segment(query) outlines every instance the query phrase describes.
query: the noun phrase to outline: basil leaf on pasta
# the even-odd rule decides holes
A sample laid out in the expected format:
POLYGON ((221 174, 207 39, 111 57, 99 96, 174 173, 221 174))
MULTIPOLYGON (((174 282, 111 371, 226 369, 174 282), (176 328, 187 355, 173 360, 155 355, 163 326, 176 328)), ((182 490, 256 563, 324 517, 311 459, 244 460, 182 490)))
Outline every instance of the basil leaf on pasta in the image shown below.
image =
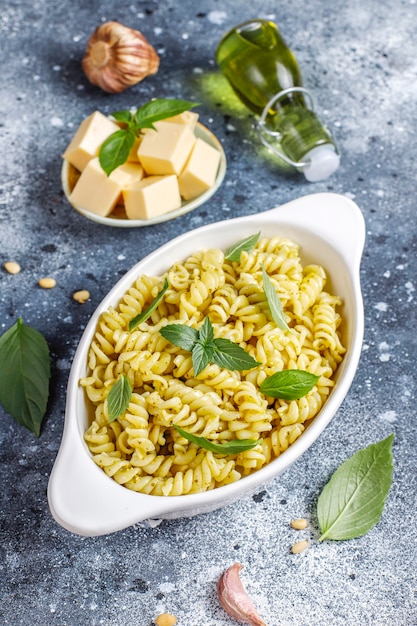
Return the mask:
POLYGON ((198 376, 209 363, 213 362, 222 367, 231 370, 238 370, 242 371, 254 368, 260 364, 240 346, 230 340, 221 338, 214 339, 214 330, 209 317, 206 317, 199 331, 183 324, 173 324, 162 327, 160 331, 162 336, 174 344, 188 351, 192 352, 192 356, 194 375, 198 376))
POLYGON ((210 320, 209 317, 205 317, 204 321, 199 331, 199 338, 202 342, 206 344, 212 341, 214 337, 214 330, 210 320))
POLYGON ((206 438, 195 435, 184 430, 175 424, 174 427, 179 433, 183 437, 189 441, 204 449, 215 453, 228 454, 238 454, 245 451, 250 450, 257 446, 262 440, 257 440, 246 439, 240 440, 232 440, 219 444, 211 441, 206 438))
POLYGON ((260 385, 260 389, 265 395, 290 401, 298 399, 306 395, 314 386, 320 377, 311 373, 302 370, 290 369, 277 372, 264 380, 260 385))
POLYGON ((225 338, 218 338, 213 340, 215 348, 212 358, 214 362, 221 367, 231 370, 245 371, 256 367, 261 364, 258 362, 239 345, 225 338))
POLYGON ((268 305, 270 311, 274 321, 281 330, 290 330, 290 329, 286 321, 284 313, 281 302, 273 285, 269 277, 264 268, 262 268, 263 287, 266 298, 268 305))
POLYGON ((156 310, 169 286, 167 278, 165 278, 162 289, 160 290, 155 298, 148 307, 147 307, 139 314, 129 322, 129 329, 131 332, 135 328, 141 323, 147 320, 155 310, 156 310))
POLYGON ((325 539, 338 540, 343 540, 355 538, 366 534, 380 520, 387 496, 392 483, 393 463, 392 453, 393 433, 385 439, 364 449, 360 450, 338 468, 324 488, 318 500, 317 507, 317 513, 320 529, 322 533, 319 542, 325 539))
POLYGON ((192 351, 192 358, 194 373, 196 377, 209 365, 212 360, 214 349, 211 343, 205 345, 202 341, 197 341, 194 345, 192 351))
POLYGON ((260 231, 254 235, 248 237, 233 245, 226 249, 225 254, 225 259, 229 261, 240 261, 240 256, 242 251, 251 252, 256 245, 259 239, 261 233, 260 231))
POLYGON ((199 339, 199 334, 197 330, 184 324, 170 324, 161 328, 160 332, 163 337, 175 345, 187 351, 192 351, 195 343, 199 339))
POLYGON ((0 338, 0 402, 8 413, 19 423, 39 437, 42 422, 46 411, 49 392, 50 366, 50 358, 48 345, 42 334, 35 329, 24 324, 20 317, 14 325, 5 332, 0 338))
POLYGON ((128 378, 125 374, 121 374, 120 376, 112 386, 110 390, 107 398, 109 417, 110 422, 114 421, 119 417, 124 414, 130 402, 132 395, 132 386, 128 378))

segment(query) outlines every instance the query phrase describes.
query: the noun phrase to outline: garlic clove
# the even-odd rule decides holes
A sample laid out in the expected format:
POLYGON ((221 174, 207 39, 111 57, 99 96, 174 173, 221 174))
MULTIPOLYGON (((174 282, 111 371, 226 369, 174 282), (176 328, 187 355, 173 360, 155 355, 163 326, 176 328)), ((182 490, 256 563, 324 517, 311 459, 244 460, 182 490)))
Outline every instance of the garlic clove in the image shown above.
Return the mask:
POLYGON ((115 21, 109 21, 96 28, 88 41, 86 51, 82 61, 82 68, 89 81, 109 93, 120 93, 129 87, 138 83, 148 76, 156 73, 159 68, 159 57, 154 48, 141 32, 125 26, 115 21))
POLYGON ((220 603, 224 609, 229 615, 242 623, 249 624, 253 626, 266 626, 265 622, 261 619, 254 605, 245 590, 240 579, 239 573, 243 566, 239 563, 235 563, 224 572, 218 581, 217 590, 220 603))

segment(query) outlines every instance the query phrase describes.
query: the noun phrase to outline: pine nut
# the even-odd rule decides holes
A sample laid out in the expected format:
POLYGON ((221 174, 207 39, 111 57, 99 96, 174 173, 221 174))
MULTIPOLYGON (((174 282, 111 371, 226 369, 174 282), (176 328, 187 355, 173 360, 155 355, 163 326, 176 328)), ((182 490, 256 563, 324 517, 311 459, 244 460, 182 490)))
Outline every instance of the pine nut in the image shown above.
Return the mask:
POLYGON ((46 277, 44 278, 39 279, 38 284, 41 288, 48 289, 54 288, 56 285, 56 280, 50 277, 46 277))
POLYGON ((309 540, 304 540, 297 542, 292 546, 291 551, 294 554, 298 554, 304 551, 308 548, 309 544, 309 540))
POLYGON ((171 614, 165 613, 158 616, 155 621, 156 626, 173 626, 177 623, 177 619, 171 614))
POLYGON ((73 295, 73 299, 78 302, 82 304, 86 302, 90 297, 90 294, 88 290, 82 290, 75 292, 73 295))
POLYGON ((302 518, 298 518, 291 521, 291 527, 297 530, 303 530, 307 528, 308 526, 308 522, 306 519, 302 518))
POLYGON ((20 265, 16 262, 12 261, 8 261, 4 263, 4 267, 8 273, 15 275, 21 271, 21 269, 20 265))

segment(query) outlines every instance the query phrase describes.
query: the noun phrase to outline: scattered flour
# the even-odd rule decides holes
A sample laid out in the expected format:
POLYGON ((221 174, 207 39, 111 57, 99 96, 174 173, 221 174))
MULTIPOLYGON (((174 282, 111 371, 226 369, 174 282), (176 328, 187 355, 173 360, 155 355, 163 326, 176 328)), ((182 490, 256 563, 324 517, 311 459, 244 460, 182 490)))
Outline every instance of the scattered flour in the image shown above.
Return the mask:
POLYGON ((397 415, 395 411, 393 410, 388 410, 381 414, 380 414, 379 418, 383 420, 390 423, 393 423, 397 421, 397 415))
POLYGON ((59 128, 64 126, 64 122, 61 118, 57 117, 52 117, 50 121, 51 125, 54 127, 55 127, 59 128))
POLYGON ((208 21, 212 23, 213 24, 220 25, 224 23, 227 18, 227 13, 223 11, 212 11, 208 13, 207 17, 208 21))
POLYGON ((408 297, 408 302, 412 301, 413 299, 413 295, 412 295, 415 290, 415 288, 412 282, 410 281, 409 281, 405 283, 405 287, 407 291, 408 297))

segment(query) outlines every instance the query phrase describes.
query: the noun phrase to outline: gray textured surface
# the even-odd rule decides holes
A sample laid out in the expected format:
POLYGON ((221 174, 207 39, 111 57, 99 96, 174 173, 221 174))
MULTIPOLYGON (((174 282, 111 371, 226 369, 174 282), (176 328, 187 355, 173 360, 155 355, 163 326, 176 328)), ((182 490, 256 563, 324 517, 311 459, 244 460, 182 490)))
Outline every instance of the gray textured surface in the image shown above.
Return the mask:
POLYGON ((36 439, 1 410, 0 623, 5 625, 58 626, 148 626, 160 611, 175 613, 179 626, 226 626, 233 623, 218 605, 214 586, 222 570, 238 559, 244 566, 242 578, 268 626, 325 625, 409 626, 417 624, 416 589, 416 312, 416 218, 417 68, 416 64, 417 10, 415 0, 275 2, 265 0, 258 9, 249 1, 188 0, 159 2, 58 2, 18 0, 3 6, 0 18, 1 66, 0 191, 0 261, 17 260, 23 271, 14 277, 0 270, 1 333, 19 316, 46 335, 54 359, 50 401, 40 438, 36 439), (104 295, 131 265, 172 237, 198 226, 227 217, 256 213, 308 193, 330 190, 350 196, 360 205, 367 223, 367 241, 361 269, 366 318, 364 347, 356 379, 341 409, 315 445, 285 474, 254 496, 224 509, 197 518, 165 522, 153 529, 140 525, 106 537, 90 539, 73 536, 56 524, 50 515, 46 498, 47 481, 62 434, 66 383, 71 360, 87 320, 104 295), (174 221, 142 229, 109 229, 88 221, 67 206, 60 188, 61 154, 81 119, 97 108, 105 113, 142 103, 155 96, 199 99, 201 120, 222 140, 228 157, 228 172, 223 186, 207 205, 174 221), (218 40, 229 27, 254 16, 272 17, 297 55, 306 85, 312 90, 323 117, 335 131, 342 153, 341 168, 327 181, 310 185, 298 176, 281 173, 262 148, 255 146, 248 112, 231 100, 221 100, 225 85, 217 74, 213 58, 218 40), (381 522, 365 537, 347 542, 318 544, 315 505, 318 494, 338 465, 355 451, 392 433, 396 434, 394 481, 381 522), (121 95, 108 96, 88 84, 79 66, 88 36, 101 21, 114 19, 143 31, 161 55, 160 73, 121 95), (312 546, 302 555, 290 555, 289 546, 302 536, 312 537, 312 546), (308 516, 312 530, 297 534, 288 525, 294 516, 308 516), (39 276, 55 276, 58 286, 49 292, 36 287, 39 276), (70 297, 77 289, 89 289, 92 300, 81 306, 70 297))

